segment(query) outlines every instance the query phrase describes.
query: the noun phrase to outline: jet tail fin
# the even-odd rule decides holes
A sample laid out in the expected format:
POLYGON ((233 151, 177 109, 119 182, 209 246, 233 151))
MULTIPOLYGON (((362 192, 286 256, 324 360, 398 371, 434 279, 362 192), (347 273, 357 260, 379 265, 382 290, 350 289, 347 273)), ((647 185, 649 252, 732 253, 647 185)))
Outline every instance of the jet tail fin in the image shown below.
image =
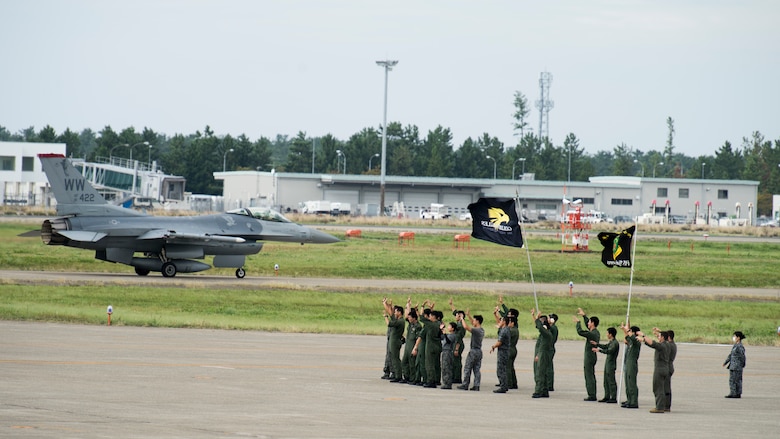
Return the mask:
POLYGON ((138 213, 109 204, 72 164, 63 154, 38 154, 44 171, 49 181, 52 191, 57 202, 57 214, 62 215, 78 215, 82 214, 101 215, 134 215, 138 213))
POLYGON ((38 155, 44 171, 49 181, 55 198, 58 204, 90 204, 95 205, 108 204, 105 200, 63 154, 40 154, 38 155))

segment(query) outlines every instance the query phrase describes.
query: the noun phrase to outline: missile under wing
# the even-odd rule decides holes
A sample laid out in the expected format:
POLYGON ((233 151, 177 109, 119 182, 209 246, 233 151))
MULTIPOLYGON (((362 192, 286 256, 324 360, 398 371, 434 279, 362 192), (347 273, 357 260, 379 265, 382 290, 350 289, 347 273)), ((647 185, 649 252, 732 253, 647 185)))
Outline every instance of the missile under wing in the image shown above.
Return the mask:
POLYGON ((233 210, 222 214, 179 217, 162 217, 152 216, 108 203, 62 154, 40 154, 39 157, 57 203, 57 218, 44 220, 41 230, 42 241, 48 245, 62 245, 95 251, 96 259, 133 266, 138 275, 147 275, 150 271, 161 272, 164 277, 173 277, 179 272, 196 272, 210 269, 210 265, 200 261, 207 255, 213 255, 213 266, 218 267, 234 267, 238 278, 245 277, 244 263, 247 256, 261 251, 264 241, 273 241, 305 243, 331 243, 340 241, 331 235, 290 221, 281 214, 273 210, 253 207, 233 210))

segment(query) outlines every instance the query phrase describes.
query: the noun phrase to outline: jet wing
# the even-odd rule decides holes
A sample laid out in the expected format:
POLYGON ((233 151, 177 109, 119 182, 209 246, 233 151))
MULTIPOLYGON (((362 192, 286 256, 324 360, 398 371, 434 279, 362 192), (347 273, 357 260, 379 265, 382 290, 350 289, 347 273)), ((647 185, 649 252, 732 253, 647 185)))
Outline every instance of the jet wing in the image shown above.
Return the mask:
POLYGON ((67 230, 58 230, 57 234, 64 236, 73 241, 80 242, 95 242, 99 241, 107 235, 106 233, 98 232, 81 231, 67 230))
POLYGON ((154 229, 155 230, 150 230, 139 236, 137 239, 146 240, 150 240, 161 239, 167 242, 172 242, 176 241, 185 242, 206 243, 211 242, 236 243, 243 243, 247 241, 239 237, 205 234, 183 233, 178 233, 174 230, 154 229))

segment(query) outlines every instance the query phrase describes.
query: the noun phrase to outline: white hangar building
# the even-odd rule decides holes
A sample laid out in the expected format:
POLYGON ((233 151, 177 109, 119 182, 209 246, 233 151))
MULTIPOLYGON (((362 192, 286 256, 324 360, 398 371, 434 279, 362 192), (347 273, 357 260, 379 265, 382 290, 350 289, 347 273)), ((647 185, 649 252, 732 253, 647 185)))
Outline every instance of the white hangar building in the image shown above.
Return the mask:
MULTIPOLYGON (((118 157, 109 158, 98 158, 96 162, 87 162, 82 159, 71 159, 73 163, 87 179, 110 202, 118 202, 127 197, 139 199, 173 203, 184 201, 185 178, 164 174, 154 161, 150 163, 129 160, 118 157)), ((3 191, 0 205, 51 207, 57 205, 48 181, 37 155, 50 153, 66 155, 66 143, 0 142, 0 184, 3 191)))
MULTIPOLYGON (((533 174, 526 174, 523 179, 517 180, 390 176, 385 177, 385 203, 388 210, 401 203, 407 216, 418 217, 421 210, 430 208, 431 203, 439 203, 450 207, 450 212, 455 216, 467 212, 467 206, 481 197, 517 197, 525 215, 532 219, 553 219, 562 212, 562 199, 582 200, 584 211, 592 210, 603 212, 606 217, 626 216, 631 218, 651 215, 662 216, 667 213, 691 221, 695 218, 705 223, 709 208, 710 218, 741 218, 743 223, 754 224, 759 181, 655 178, 615 176, 591 177, 588 182, 539 181, 533 179, 533 174)), ((366 206, 378 206, 380 199, 380 177, 375 175, 315 174, 246 171, 214 172, 215 179, 224 181, 223 195, 226 209, 256 206, 274 207, 282 212, 299 211, 303 202, 315 200, 348 203, 352 214, 366 214, 366 206)))
POLYGON ((63 143, 4 142, 0 142, 0 187, 2 187, 2 205, 25 206, 32 206, 41 205, 50 206, 53 201, 53 197, 49 190, 48 180, 42 168, 41 162, 37 159, 38 154, 53 153, 65 155, 67 146, 63 143))

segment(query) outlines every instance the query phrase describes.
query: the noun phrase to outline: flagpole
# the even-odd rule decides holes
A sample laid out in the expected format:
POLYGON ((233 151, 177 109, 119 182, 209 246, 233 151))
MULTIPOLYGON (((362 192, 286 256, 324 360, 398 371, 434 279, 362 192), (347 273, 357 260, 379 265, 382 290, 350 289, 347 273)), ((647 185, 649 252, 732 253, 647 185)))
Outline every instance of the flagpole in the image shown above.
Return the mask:
MULTIPOLYGON (((528 261, 529 271, 532 287, 535 305, 535 309, 537 313, 540 312, 537 296, 530 256, 530 251, 528 245, 528 236, 525 232, 524 227, 524 217, 522 213, 522 208, 520 207, 520 211, 518 217, 519 221, 518 222, 521 231, 521 235, 525 237, 523 241, 523 246, 525 247, 528 261)), ((522 206, 519 201, 519 194, 516 189, 515 206, 522 206)))
MULTIPOLYGON (((631 262, 631 267, 627 306, 625 324, 629 326, 630 311, 632 292, 634 273, 634 266, 636 261, 635 256, 636 245, 637 239, 636 240, 638 225, 638 221, 635 220, 634 233, 632 237, 631 262)), ((623 380, 623 377, 625 361, 626 350, 624 347, 622 355, 620 374, 620 378, 618 382, 617 396, 620 397, 623 380)))
POLYGON ((529 267, 534 294, 534 301, 538 309, 538 303, 536 289, 530 264, 530 256, 527 245, 524 241, 522 236, 523 230, 522 223, 517 213, 517 202, 519 198, 516 191, 516 197, 512 199, 504 197, 502 199, 481 197, 477 202, 468 205, 468 209, 472 216, 472 237, 503 245, 514 247, 525 247, 528 255, 529 267))
POLYGON ((632 238, 632 247, 630 280, 629 287, 627 308, 626 317, 626 323, 628 324, 630 315, 631 297, 633 283, 635 264, 636 261, 635 256, 637 238, 638 223, 635 219, 635 225, 634 234, 632 238))

